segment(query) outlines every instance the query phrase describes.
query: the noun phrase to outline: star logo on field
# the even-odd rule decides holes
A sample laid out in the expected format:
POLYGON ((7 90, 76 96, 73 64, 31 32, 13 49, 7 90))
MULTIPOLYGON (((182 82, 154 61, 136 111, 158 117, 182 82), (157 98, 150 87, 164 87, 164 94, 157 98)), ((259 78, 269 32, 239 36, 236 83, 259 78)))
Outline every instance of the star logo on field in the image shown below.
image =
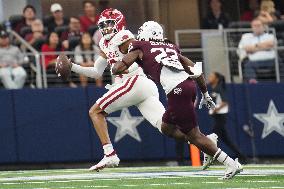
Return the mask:
POLYGON ((260 113, 254 114, 254 117, 260 121, 264 124, 264 126, 261 138, 263 139, 273 132, 274 131, 275 131, 284 137, 284 113, 279 113, 273 101, 274 100, 271 100, 268 108, 267 113, 260 113))
POLYGON ((144 120, 144 118, 140 116, 132 116, 127 108, 123 108, 121 112, 120 117, 108 117, 107 120, 108 121, 114 125, 117 128, 114 141, 117 142, 125 136, 128 135, 140 142, 142 141, 139 134, 137 130, 137 126, 144 120))

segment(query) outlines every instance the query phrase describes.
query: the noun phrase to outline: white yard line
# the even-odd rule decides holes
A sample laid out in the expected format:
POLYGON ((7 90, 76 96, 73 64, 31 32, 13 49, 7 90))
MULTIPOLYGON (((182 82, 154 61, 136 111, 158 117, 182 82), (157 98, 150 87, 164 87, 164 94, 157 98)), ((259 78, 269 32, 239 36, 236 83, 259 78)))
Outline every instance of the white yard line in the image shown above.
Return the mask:
POLYGON ((218 181, 214 182, 216 181, 206 181, 201 183, 208 184, 223 184, 225 182, 218 181))
POLYGON ((163 184, 153 183, 154 184, 149 184, 149 186, 163 186, 167 184, 163 184))
POLYGON ((136 187, 141 185, 131 184, 123 184, 125 185, 120 185, 118 186, 129 187, 136 187))
POLYGON ((170 185, 185 185, 192 184, 187 182, 188 183, 176 182, 174 183, 170 183, 170 185))
MULTIPOLYGON (((50 169, 46 170, 30 170, 10 171, 0 171, 0 175, 4 175, 12 173, 13 174, 20 174, 33 173, 35 172, 40 174, 41 173, 70 173, 87 172, 87 169, 50 169)), ((117 171, 122 170, 128 170, 132 171, 137 170, 143 170, 162 169, 169 168, 181 170, 184 169, 195 170, 200 170, 200 167, 192 168, 193 167, 183 166, 175 166, 171 167, 159 166, 151 166, 147 167, 123 167, 113 168, 117 171)), ((247 168, 270 168, 279 167, 284 169, 284 164, 249 164, 244 166, 245 170, 247 168)), ((214 165, 213 164, 212 168, 224 168, 224 166, 214 165)))
POLYGON ((53 181, 47 181, 50 183, 68 183, 72 181, 70 180, 53 180, 55 181, 51 180, 53 181))
POLYGON ((0 184, 3 185, 12 185, 23 184, 21 183, 17 182, 19 183, 11 182, 6 182, 8 183, 5 182, 0 184))
POLYGON ((88 188, 107 188, 112 186, 105 186, 107 185, 101 186, 97 185, 99 186, 83 186, 81 187, 88 188))
MULTIPOLYGON (((31 176, 18 176, 14 177, 0 178, 0 182, 17 181, 41 181, 64 180, 74 180, 79 179, 83 180, 94 179, 116 180, 123 179, 130 179, 128 178, 134 179, 138 178, 140 179, 144 178, 148 179, 157 178, 169 178, 192 177, 218 177, 223 175, 223 170, 212 170, 208 171, 176 171, 154 172, 108 172, 92 173, 70 174, 49 175, 31 176)), ((253 176, 260 177, 258 176, 279 175, 284 175, 284 170, 268 170, 270 169, 262 170, 255 170, 249 169, 240 174, 239 176, 253 176)))
POLYGON ((44 184, 46 182, 42 181, 28 181, 30 182, 25 182, 25 184, 44 184))
MULTIPOLYGON (((267 174, 239 174, 238 176, 246 177, 250 176, 251 177, 263 177, 271 175, 269 174, 265 175, 267 174)), ((272 173, 272 175, 273 175, 273 174, 272 173)))

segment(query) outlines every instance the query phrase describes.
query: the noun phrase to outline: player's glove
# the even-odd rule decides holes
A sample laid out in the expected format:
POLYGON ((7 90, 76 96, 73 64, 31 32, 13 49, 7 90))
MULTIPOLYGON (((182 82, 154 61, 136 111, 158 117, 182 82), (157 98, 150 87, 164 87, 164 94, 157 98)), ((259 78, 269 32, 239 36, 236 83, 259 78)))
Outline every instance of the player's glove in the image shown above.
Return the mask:
POLYGON ((206 93, 202 94, 202 96, 201 100, 199 104, 199 109, 201 109, 204 104, 209 110, 214 110, 216 107, 216 105, 208 93, 207 91, 206 93))

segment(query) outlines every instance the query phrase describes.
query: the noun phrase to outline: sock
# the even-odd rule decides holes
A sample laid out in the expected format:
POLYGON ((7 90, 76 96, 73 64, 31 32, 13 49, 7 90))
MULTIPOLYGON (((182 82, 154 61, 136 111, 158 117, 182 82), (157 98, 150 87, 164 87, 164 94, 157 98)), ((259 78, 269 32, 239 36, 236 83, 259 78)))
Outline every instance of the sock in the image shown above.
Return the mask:
POLYGON ((215 153, 214 158, 215 159, 226 166, 233 166, 235 162, 235 161, 224 152, 219 148, 217 152, 215 153))
POLYGON ((114 152, 114 150, 112 144, 110 143, 111 144, 107 144, 103 145, 104 153, 105 155, 109 155, 114 152))

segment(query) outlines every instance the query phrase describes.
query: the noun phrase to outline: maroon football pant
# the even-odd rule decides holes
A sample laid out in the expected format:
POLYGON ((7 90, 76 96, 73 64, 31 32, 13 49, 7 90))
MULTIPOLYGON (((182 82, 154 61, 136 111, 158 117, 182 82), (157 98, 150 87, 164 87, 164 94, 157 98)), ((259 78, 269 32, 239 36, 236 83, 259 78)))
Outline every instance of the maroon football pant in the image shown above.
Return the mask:
POLYGON ((194 104, 196 97, 196 89, 195 82, 191 79, 187 79, 178 85, 167 95, 168 101, 168 107, 166 111, 163 116, 163 122, 168 124, 175 125, 179 130, 185 134, 186 134, 193 128, 197 127, 197 118, 195 110, 194 104))

